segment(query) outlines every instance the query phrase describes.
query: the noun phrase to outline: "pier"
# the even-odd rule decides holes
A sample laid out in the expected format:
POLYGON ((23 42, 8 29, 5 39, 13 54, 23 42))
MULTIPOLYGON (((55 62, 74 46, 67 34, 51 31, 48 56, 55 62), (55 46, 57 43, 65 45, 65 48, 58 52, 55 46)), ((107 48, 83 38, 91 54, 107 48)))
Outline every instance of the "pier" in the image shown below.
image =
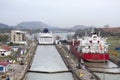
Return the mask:
POLYGON ((65 63, 69 68, 73 75, 75 80, 100 80, 99 77, 98 77, 89 70, 83 66, 80 67, 82 68, 77 68, 77 66, 75 62, 71 57, 69 54, 69 52, 67 48, 65 46, 61 46, 57 45, 56 47, 59 52, 65 63))

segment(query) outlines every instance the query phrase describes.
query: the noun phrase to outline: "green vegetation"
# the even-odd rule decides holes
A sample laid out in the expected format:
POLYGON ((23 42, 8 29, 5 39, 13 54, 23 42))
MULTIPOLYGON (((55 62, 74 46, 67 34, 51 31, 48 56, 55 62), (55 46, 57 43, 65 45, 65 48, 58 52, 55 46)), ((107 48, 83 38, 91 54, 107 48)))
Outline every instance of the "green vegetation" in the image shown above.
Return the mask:
POLYGON ((24 46, 26 44, 19 44, 11 42, 7 44, 10 46, 21 46, 19 45, 23 46, 22 45, 24 46))
POLYGON ((1 30, 0 28, 0 33, 11 33, 9 32, 14 29, 10 28, 2 28, 1 30))
POLYGON ((110 38, 109 36, 107 42, 111 44, 109 48, 110 50, 114 50, 116 47, 120 47, 120 38, 116 36, 115 37, 111 36, 110 38))
POLYGON ((120 60, 120 52, 114 49, 117 47, 120 47, 120 40, 119 36, 114 36, 116 37, 111 36, 110 38, 109 36, 107 42, 111 44, 109 47, 109 53, 111 57, 117 60, 120 60))
POLYGON ((3 60, 16 60, 16 58, 12 56, 8 55, 10 56, 0 57, 0 61, 3 60))
POLYGON ((8 41, 9 37, 8 35, 0 35, 0 42, 7 42, 8 41))
MULTIPOLYGON (((100 32, 100 35, 103 37, 108 37, 113 36, 111 37, 116 37, 120 38, 120 32, 108 32, 110 31, 107 32, 101 29, 95 28, 94 29, 95 34, 96 33, 100 32)), ((80 37, 81 37, 85 35, 85 32, 87 32, 87 35, 91 35, 90 34, 93 29, 94 28, 89 28, 82 30, 77 30, 75 33, 75 37, 76 35, 80 37)))

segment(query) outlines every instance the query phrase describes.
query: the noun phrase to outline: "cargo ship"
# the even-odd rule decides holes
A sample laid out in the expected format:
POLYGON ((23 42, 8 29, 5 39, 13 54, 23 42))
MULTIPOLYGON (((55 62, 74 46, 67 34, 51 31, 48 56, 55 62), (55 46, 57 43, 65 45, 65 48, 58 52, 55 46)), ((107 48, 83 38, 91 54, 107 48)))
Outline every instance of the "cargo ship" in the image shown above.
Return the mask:
POLYGON ((54 38, 52 32, 48 32, 50 31, 46 28, 42 31, 44 32, 39 33, 38 43, 41 44, 45 45, 44 44, 46 45, 49 44, 54 44, 54 38))
POLYGON ((101 62, 109 60, 108 45, 106 43, 106 38, 103 38, 95 33, 91 33, 91 36, 85 36, 76 40, 73 40, 71 44, 70 45, 70 49, 71 53, 75 55, 77 58, 82 59, 86 61, 95 62, 101 62))

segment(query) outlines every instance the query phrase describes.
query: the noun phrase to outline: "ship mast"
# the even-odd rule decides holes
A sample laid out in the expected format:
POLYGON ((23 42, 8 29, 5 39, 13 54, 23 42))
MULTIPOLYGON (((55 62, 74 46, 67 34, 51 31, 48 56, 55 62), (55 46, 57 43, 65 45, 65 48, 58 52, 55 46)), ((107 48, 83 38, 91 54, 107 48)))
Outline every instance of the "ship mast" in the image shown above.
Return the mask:
POLYGON ((98 35, 100 38, 100 32, 99 30, 98 35))
POLYGON ((88 36, 87 31, 85 31, 85 36, 88 36))
POLYGON ((95 31, 93 27, 92 26, 91 33, 92 35, 95 31))

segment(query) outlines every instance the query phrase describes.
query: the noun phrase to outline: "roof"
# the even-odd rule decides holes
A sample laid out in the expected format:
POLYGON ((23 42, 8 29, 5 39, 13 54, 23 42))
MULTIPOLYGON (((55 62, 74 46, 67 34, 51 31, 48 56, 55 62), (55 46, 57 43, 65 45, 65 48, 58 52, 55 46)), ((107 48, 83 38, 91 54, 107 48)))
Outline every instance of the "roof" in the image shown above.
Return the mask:
POLYGON ((24 33, 24 31, 14 30, 16 33, 24 33))
POLYGON ((12 48, 9 46, 5 46, 7 45, 1 47, 1 48, 7 51, 11 50, 12 48))
POLYGON ((11 63, 3 61, 1 63, 0 61, 0 65, 5 66, 6 66, 11 63))
POLYGON ((19 46, 12 46, 12 48, 19 48, 19 46))

